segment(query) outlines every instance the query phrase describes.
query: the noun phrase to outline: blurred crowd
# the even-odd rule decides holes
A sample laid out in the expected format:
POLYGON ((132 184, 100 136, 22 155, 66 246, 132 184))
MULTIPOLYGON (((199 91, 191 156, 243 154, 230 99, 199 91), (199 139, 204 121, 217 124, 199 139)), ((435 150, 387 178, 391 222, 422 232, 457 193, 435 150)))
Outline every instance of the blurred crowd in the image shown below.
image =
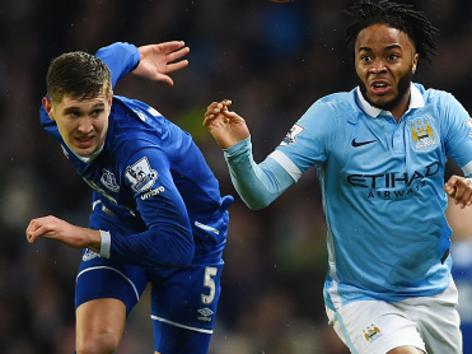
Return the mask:
MULTIPOLYGON (((140 45, 176 39, 184 40, 191 49, 189 68, 174 75, 175 84, 172 88, 130 76, 118 84, 115 93, 141 99, 151 104, 168 118, 192 133, 219 179, 224 193, 236 194, 229 181, 222 154, 202 126, 203 112, 211 101, 229 98, 233 100, 233 109, 245 118, 252 132, 256 160, 261 160, 277 145, 294 122, 315 100, 328 93, 349 90, 356 85, 351 52, 344 42, 345 18, 341 10, 351 2, 347 0, 293 0, 281 4, 265 0, 240 1, 232 0, 141 0, 137 1, 89 0, 7 0, 0 3, 0 132, 0 161, 3 172, 0 177, 0 354, 72 353, 74 336, 73 294, 76 270, 81 253, 44 239, 28 247, 23 232, 32 217, 53 214, 75 223, 86 226, 90 207, 90 194, 85 184, 78 178, 54 141, 41 131, 38 120, 40 100, 45 91, 45 76, 49 60, 65 51, 84 50, 91 52, 114 41, 125 41, 140 45)), ((211 353, 238 354, 346 354, 327 324, 322 297, 322 289, 326 266, 325 227, 318 184, 313 170, 270 207, 262 211, 249 211, 238 198, 231 209, 230 235, 226 251, 222 298, 211 353)), ((424 10, 441 32, 439 52, 432 65, 421 62, 416 80, 427 86, 451 91, 472 113, 472 2, 464 0, 419 0, 409 2, 424 10)), ((119 354, 152 353, 152 335, 147 293, 130 317, 119 354)))

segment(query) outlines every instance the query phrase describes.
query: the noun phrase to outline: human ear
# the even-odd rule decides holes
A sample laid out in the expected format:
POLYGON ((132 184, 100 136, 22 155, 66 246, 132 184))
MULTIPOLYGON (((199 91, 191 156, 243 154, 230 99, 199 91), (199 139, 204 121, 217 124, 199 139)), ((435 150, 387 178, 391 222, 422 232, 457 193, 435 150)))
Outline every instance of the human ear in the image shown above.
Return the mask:
POLYGON ((419 62, 419 57, 418 53, 415 53, 414 56, 412 63, 412 74, 415 74, 417 68, 418 60, 419 62))
POLYGON ((42 98, 42 104, 46 112, 51 120, 54 120, 54 118, 52 114, 53 108, 53 106, 51 100, 47 97, 46 96, 42 98))

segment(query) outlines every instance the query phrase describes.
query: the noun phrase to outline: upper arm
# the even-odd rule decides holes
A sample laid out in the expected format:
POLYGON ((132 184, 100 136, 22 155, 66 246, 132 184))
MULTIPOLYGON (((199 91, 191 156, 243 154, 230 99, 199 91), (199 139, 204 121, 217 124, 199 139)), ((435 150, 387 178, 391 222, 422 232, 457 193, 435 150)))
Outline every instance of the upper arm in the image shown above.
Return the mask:
POLYGON ((124 172, 125 183, 131 188, 136 204, 136 208, 145 224, 149 229, 162 227, 164 225, 177 229, 181 229, 190 230, 190 223, 185 203, 174 182, 170 169, 170 163, 165 153, 157 148, 148 148, 140 150, 129 159, 125 167, 124 172))
POLYGON ((138 64, 140 60, 140 54, 136 46, 123 42, 117 42, 101 48, 94 54, 106 64, 111 72, 112 82, 112 87, 114 88, 119 80, 134 69, 138 64))
POLYGON ((324 163, 328 157, 330 147, 333 143, 335 137, 336 127, 336 119, 335 112, 329 103, 317 101, 305 113, 292 127, 274 153, 270 155, 273 158, 290 174, 295 181, 309 168, 314 165, 319 165, 324 163))
POLYGON ((443 122, 446 126, 445 133, 445 140, 446 154, 454 160, 463 170, 465 175, 472 176, 472 120, 467 112, 464 108, 452 95, 449 94, 443 98, 442 111, 442 117, 443 122))

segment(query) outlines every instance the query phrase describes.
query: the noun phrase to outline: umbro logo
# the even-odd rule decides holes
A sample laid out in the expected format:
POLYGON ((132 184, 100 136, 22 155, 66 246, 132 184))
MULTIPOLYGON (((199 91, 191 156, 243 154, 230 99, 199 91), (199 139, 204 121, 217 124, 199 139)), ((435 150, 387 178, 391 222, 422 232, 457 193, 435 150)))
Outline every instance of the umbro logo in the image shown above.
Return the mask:
POLYGON ((351 143, 352 146, 354 147, 358 147, 370 144, 376 142, 376 140, 360 141, 356 141, 356 138, 354 138, 351 143))

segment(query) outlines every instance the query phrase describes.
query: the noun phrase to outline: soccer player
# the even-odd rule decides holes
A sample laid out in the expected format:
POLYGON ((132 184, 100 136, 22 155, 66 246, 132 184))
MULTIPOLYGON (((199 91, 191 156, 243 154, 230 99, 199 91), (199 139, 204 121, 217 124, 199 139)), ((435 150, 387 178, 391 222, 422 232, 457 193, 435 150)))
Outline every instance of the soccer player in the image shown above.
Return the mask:
POLYGON ((126 43, 116 43, 99 50, 95 56, 82 52, 65 53, 51 61, 47 75, 47 95, 43 100, 40 116, 42 127, 59 141, 63 151, 78 173, 93 190, 92 210, 89 228, 73 225, 55 216, 42 217, 31 220, 26 230, 27 241, 33 243, 40 238, 49 238, 76 248, 85 248, 76 281, 75 303, 76 307, 76 353, 81 354, 102 354, 115 352, 123 332, 127 315, 138 301, 148 282, 152 284, 151 303, 155 353, 167 354, 207 353, 215 321, 215 315, 220 294, 220 279, 223 266, 222 253, 226 242, 228 222, 228 208, 234 198, 230 196, 221 197, 218 183, 191 136, 163 117, 158 111, 141 101, 113 95, 112 89, 120 78, 130 72, 173 85, 170 72, 184 68, 189 63, 182 59, 189 51, 182 41, 137 47, 126 43))
POLYGON ((448 194, 462 207, 472 205, 472 188, 468 179, 453 175, 445 184, 444 173, 447 157, 453 158, 467 176, 472 176, 472 122, 463 106, 450 93, 426 88, 411 81, 421 60, 429 60, 435 52, 437 30, 422 12, 409 5, 385 1, 366 1, 354 2, 347 11, 353 21, 347 31, 348 39, 353 43, 355 68, 360 85, 351 91, 331 94, 316 101, 289 131, 279 146, 259 165, 253 159, 249 130, 243 118, 228 109, 231 101, 212 102, 205 113, 204 124, 222 149, 235 187, 244 202, 251 208, 257 209, 266 207, 299 179, 308 168, 316 166, 322 190, 324 209, 328 227, 328 258, 329 267, 324 289, 324 298, 329 322, 352 353, 389 354, 447 354, 462 353, 456 288, 451 277, 450 232, 445 216, 448 194))

